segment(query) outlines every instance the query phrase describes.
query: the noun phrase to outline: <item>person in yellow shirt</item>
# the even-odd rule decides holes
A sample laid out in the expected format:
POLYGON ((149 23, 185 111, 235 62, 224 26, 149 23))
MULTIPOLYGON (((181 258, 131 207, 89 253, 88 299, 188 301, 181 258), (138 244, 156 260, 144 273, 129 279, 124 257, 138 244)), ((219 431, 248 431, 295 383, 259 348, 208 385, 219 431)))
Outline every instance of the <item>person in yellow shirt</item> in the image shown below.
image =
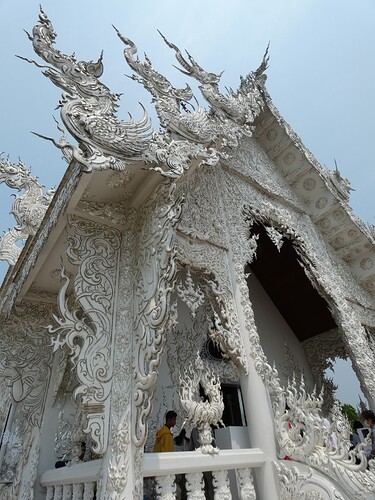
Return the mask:
POLYGON ((174 452, 174 437, 170 429, 176 425, 176 421, 177 413, 171 410, 166 413, 166 421, 164 426, 157 432, 156 437, 155 443, 153 448, 153 452, 174 452))

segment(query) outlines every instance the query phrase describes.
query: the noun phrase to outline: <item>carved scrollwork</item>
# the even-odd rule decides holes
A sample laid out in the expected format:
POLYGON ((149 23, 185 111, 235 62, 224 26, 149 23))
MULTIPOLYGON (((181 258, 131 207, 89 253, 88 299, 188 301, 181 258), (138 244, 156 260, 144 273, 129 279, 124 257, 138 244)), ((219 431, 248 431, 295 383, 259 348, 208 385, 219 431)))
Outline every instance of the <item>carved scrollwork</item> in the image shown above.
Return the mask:
POLYGON ((135 414, 133 432, 133 442, 138 447, 143 446, 147 435, 147 425, 146 420, 151 411, 151 400, 166 339, 166 331, 172 327, 173 319, 170 315, 170 298, 176 273, 174 240, 175 226, 179 219, 181 211, 181 202, 174 199, 175 183, 165 182, 159 186, 154 198, 147 205, 144 210, 142 227, 139 237, 138 245, 139 251, 135 290, 134 320, 135 342, 134 372, 135 376, 134 397, 134 410, 135 414))
POLYGON ((218 85, 222 74, 216 74, 205 71, 188 53, 188 61, 183 55, 178 47, 163 37, 167 45, 175 51, 176 58, 182 67, 182 72, 194 78, 200 82, 200 89, 204 97, 212 107, 214 111, 223 113, 226 117, 243 126, 244 131, 251 135, 251 129, 249 126, 260 113, 264 105, 264 100, 262 95, 261 84, 265 79, 264 72, 266 70, 268 62, 268 48, 258 69, 254 72, 241 79, 241 84, 239 88, 236 92, 231 91, 225 96, 220 93, 218 85))
POLYGON ((57 327, 49 326, 48 331, 53 334, 52 344, 56 350, 65 346, 71 355, 71 361, 75 367, 79 384, 74 394, 82 399, 83 409, 87 419, 86 432, 90 434, 94 442, 94 451, 99 454, 106 450, 108 437, 107 416, 109 402, 108 397, 111 389, 113 348, 112 347, 112 329, 118 253, 120 245, 120 235, 118 231, 83 219, 71 218, 68 233, 69 246, 66 252, 71 263, 78 266, 78 272, 74 282, 74 293, 77 306, 71 309, 67 293, 70 281, 62 265, 61 276, 64 282, 59 293, 58 301, 60 317, 55 316, 57 327))
MULTIPOLYGON (((310 468, 307 473, 302 473, 295 467, 289 468, 281 463, 275 462, 275 467, 278 473, 280 482, 280 500, 323 500, 323 498, 333 498, 330 493, 326 491, 324 492, 329 495, 323 497, 321 492, 311 489, 303 491, 303 489, 311 478, 312 476, 312 471, 310 468)), ((336 493, 334 498, 342 499, 341 495, 336 496, 336 493)))
POLYGON ((29 426, 39 426, 42 414, 51 367, 52 353, 48 337, 46 337, 45 326, 50 320, 50 313, 49 308, 41 304, 33 304, 24 302, 16 307, 11 317, 3 322, 0 343, 1 347, 0 362, 0 376, 5 378, 10 387, 13 400, 21 405, 29 426))

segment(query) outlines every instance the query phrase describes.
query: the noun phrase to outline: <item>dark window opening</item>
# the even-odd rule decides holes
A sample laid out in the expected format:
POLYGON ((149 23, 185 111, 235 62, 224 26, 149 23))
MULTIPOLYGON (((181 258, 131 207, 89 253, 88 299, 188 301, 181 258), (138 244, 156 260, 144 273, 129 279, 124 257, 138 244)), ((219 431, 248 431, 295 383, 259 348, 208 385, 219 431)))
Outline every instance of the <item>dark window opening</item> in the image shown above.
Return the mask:
POLYGON ((240 386, 227 384, 222 384, 221 388, 222 388, 224 406, 223 417, 223 421, 226 427, 231 426, 246 426, 246 419, 240 386))
POLYGON ((252 272, 295 334, 301 342, 326 331, 335 328, 336 324, 325 301, 314 288, 307 277, 300 263, 299 257, 290 240, 284 238, 280 253, 275 245, 268 236, 262 225, 256 224, 252 228, 252 234, 259 234, 257 253, 256 257, 251 264, 246 266, 245 273, 252 272))

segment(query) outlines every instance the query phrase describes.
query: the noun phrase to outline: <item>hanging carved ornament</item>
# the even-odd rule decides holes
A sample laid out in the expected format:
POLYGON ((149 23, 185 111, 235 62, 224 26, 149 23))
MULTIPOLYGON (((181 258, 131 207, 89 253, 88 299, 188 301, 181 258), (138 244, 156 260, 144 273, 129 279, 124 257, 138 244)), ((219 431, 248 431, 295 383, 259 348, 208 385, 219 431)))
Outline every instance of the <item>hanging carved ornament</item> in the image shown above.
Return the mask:
POLYGON ((205 299, 204 293, 201 289, 198 283, 195 288, 191 273, 189 269, 186 274, 185 283, 182 283, 182 281, 176 285, 176 290, 179 297, 188 307, 190 310, 192 317, 195 318, 197 309, 204 303, 205 299))
POLYGON ((74 283, 74 293, 76 304, 75 308, 70 307, 67 292, 70 282, 63 265, 60 273, 63 283, 59 293, 58 302, 60 316, 54 316, 57 326, 49 326, 48 331, 53 334, 52 343, 54 350, 65 347, 71 355, 71 362, 75 368, 79 384, 74 392, 74 396, 81 399, 87 422, 85 432, 90 434, 94 443, 93 450, 98 454, 104 453, 107 447, 108 430, 109 397, 111 389, 113 367, 112 328, 114 310, 117 262, 120 243, 120 234, 117 230, 82 219, 71 217, 68 232, 68 244, 67 254, 69 261, 79 267, 74 283))
POLYGON ((42 186, 35 177, 32 177, 30 171, 21 160, 16 165, 0 156, 0 184, 4 183, 10 188, 25 192, 21 195, 16 196, 13 202, 11 211, 16 221, 16 225, 12 228, 6 231, 0 238, 0 260, 5 260, 11 265, 15 265, 22 249, 16 242, 24 242, 30 235, 34 235, 39 227, 42 220, 54 194, 53 188, 45 194, 42 186))
POLYGON ((221 390, 220 379, 206 363, 205 365, 198 353, 194 362, 189 364, 180 374, 180 399, 181 405, 186 415, 186 418, 192 425, 197 427, 199 435, 200 449, 202 453, 211 454, 218 453, 219 450, 212 445, 212 436, 211 425, 217 426, 220 422, 223 426, 222 417, 224 406, 221 390), (201 385, 209 401, 201 401, 199 394, 199 386, 201 385))
POLYGON ((283 244, 283 235, 273 227, 271 226, 265 226, 265 229, 267 234, 271 240, 275 245, 279 253, 283 244))

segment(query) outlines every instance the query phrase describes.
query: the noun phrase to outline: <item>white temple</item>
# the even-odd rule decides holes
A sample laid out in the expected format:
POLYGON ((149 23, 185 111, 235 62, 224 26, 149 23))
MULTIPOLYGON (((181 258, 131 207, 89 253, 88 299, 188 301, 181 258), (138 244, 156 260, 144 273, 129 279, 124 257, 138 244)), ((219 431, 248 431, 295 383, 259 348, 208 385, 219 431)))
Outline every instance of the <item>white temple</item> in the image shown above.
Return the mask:
POLYGON ((204 106, 194 97, 190 86, 178 90, 153 67, 149 58, 138 56, 135 43, 117 32, 134 79, 151 93, 161 128, 153 131, 146 109, 141 121, 122 121, 116 114, 119 99, 100 80, 104 64, 80 61, 56 49, 53 26, 43 11, 29 38, 39 59, 33 62, 51 82, 62 89, 60 139, 49 138, 61 151, 69 166, 56 192, 45 192, 23 163, 0 160, 0 181, 22 192, 11 207, 17 223, 0 238, 0 258, 11 264, 0 291, 1 330, 0 341, 0 499, 117 499, 305 499, 375 499, 375 465, 366 459, 366 440, 349 452, 351 430, 335 397, 335 386, 324 374, 335 358, 350 359, 370 408, 375 410, 375 230, 362 224, 348 206, 350 183, 337 171, 323 169, 279 114, 265 88, 268 52, 257 70, 242 78, 238 89, 220 92, 220 75, 207 72, 166 39, 167 49, 186 75, 198 81, 204 106), (153 442, 168 410, 177 411, 176 436, 183 426, 188 434, 197 426, 201 446, 195 451, 152 453, 153 442))

